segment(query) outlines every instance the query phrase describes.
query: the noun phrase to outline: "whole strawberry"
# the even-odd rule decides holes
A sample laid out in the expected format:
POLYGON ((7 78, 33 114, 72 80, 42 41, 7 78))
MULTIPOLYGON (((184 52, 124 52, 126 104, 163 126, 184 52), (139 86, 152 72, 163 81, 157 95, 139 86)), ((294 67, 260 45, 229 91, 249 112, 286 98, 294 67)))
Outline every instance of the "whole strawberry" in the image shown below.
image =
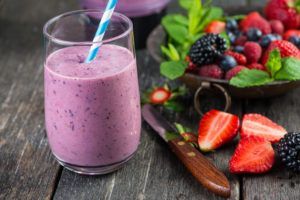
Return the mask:
POLYGON ((284 40, 276 40, 271 43, 268 48, 265 52, 262 58, 262 63, 264 66, 267 62, 269 57, 270 51, 271 53, 274 49, 278 49, 282 58, 289 57, 300 58, 300 52, 298 48, 295 45, 288 41, 284 40))
POLYGON ((284 25, 286 29, 296 29, 299 27, 300 23, 300 16, 298 10, 296 9, 296 5, 298 0, 272 0, 267 3, 267 4, 265 8, 265 16, 270 20, 280 20, 284 25))

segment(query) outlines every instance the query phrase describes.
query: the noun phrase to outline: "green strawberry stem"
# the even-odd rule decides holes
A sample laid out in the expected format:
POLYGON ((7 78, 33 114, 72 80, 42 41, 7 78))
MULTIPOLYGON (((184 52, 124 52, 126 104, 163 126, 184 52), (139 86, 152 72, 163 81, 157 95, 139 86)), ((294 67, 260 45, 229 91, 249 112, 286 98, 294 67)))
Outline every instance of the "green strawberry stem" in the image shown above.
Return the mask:
POLYGON ((177 123, 175 123, 175 126, 179 133, 181 134, 185 133, 185 129, 184 128, 181 124, 177 123))

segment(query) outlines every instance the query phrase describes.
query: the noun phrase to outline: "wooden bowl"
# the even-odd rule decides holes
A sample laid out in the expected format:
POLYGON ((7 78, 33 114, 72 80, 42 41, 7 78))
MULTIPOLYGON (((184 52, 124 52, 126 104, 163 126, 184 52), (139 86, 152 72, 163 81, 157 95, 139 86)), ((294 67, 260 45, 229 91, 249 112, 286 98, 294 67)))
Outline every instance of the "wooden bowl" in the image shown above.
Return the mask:
MULTIPOLYGON (((195 91, 200 87, 203 82, 207 82, 211 84, 216 84, 224 88, 232 97, 239 98, 246 98, 250 99, 257 98, 266 98, 281 95, 292 90, 292 89, 296 88, 300 86, 300 81, 278 81, 267 84, 263 86, 250 87, 246 88, 238 88, 233 86, 228 83, 230 81, 217 79, 202 77, 192 74, 187 73, 179 79, 188 86, 187 87, 195 91)), ((166 34, 162 26, 158 26, 153 30, 148 39, 147 44, 147 48, 151 56, 158 62, 162 62, 164 59, 161 53, 160 46, 165 43, 166 39, 166 34)))

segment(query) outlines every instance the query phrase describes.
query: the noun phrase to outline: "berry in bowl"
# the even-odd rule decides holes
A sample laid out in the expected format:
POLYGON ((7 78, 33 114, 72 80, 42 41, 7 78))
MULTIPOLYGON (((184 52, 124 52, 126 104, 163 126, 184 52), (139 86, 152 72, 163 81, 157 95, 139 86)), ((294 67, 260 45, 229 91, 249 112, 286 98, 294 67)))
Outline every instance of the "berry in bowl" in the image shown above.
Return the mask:
POLYGON ((278 0, 271 0, 265 6, 264 12, 260 13, 256 10, 238 9, 240 11, 228 10, 228 13, 239 14, 229 16, 225 15, 222 9, 205 3, 201 5, 201 1, 197 0, 193 0, 188 4, 181 4, 186 11, 187 15, 177 14, 170 14, 163 18, 161 26, 158 26, 152 33, 148 39, 147 43, 148 49, 153 58, 161 63, 160 70, 161 74, 167 78, 172 80, 179 79, 195 92, 195 100, 203 89, 207 89, 214 88, 229 96, 240 98, 265 98, 283 94, 299 86, 300 84, 300 30, 300 14, 297 14, 296 5, 287 5, 283 8, 277 8, 275 5, 278 0), (279 9, 289 12, 293 12, 288 22, 280 16, 274 15, 273 11, 279 9))

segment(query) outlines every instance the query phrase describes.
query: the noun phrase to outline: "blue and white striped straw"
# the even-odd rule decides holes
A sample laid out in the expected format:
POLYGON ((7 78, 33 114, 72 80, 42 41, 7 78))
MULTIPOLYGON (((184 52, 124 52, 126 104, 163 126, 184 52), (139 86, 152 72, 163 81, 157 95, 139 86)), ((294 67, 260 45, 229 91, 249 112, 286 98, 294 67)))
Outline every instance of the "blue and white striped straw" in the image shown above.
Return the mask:
POLYGON ((105 34, 105 32, 109 24, 110 20, 115 8, 118 1, 119 0, 109 0, 109 2, 108 2, 104 13, 98 27, 97 31, 93 40, 93 44, 90 49, 89 54, 85 62, 85 63, 89 63, 96 58, 98 52, 101 45, 101 41, 102 41, 105 34))

